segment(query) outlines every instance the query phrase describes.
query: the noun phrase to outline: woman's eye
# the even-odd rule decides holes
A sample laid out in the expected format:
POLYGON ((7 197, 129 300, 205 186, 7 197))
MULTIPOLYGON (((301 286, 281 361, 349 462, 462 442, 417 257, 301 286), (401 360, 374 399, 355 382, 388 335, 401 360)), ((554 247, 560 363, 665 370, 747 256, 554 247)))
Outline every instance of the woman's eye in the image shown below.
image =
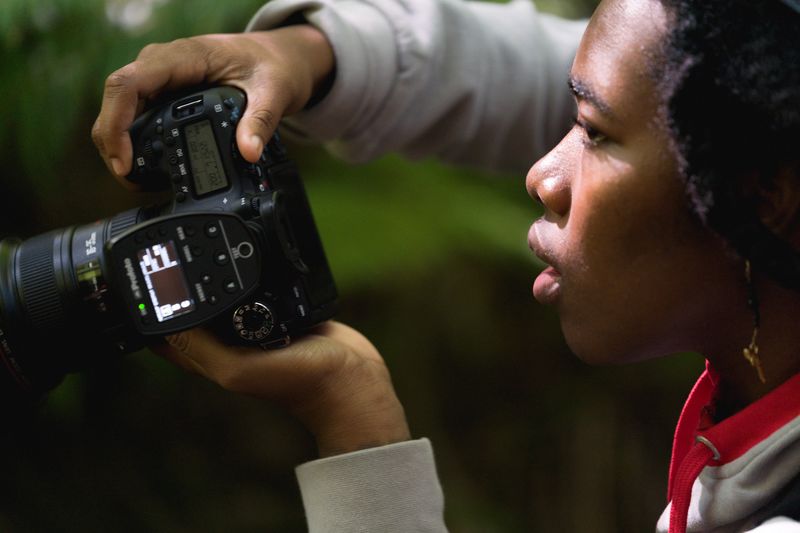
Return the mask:
POLYGON ((578 117, 576 117, 575 122, 578 127, 584 131, 584 144, 590 147, 596 147, 607 140, 607 136, 595 128, 578 117))

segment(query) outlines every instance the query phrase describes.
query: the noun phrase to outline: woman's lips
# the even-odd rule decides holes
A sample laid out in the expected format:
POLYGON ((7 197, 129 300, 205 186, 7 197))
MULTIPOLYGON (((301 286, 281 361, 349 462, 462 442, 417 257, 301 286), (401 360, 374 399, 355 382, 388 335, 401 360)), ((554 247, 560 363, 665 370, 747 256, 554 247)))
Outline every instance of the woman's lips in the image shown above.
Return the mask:
POLYGON ((552 304, 557 300, 561 292, 561 275, 553 266, 549 266, 536 277, 533 286, 533 294, 537 301, 543 304, 552 304))
POLYGON ((551 304, 555 302, 561 293, 561 274, 555 267, 548 264, 555 263, 553 256, 545 245, 541 234, 544 233, 546 222, 542 219, 540 219, 531 226, 528 237, 529 246, 534 253, 544 262, 548 265, 536 278, 533 285, 533 294, 537 301, 543 304, 551 304))

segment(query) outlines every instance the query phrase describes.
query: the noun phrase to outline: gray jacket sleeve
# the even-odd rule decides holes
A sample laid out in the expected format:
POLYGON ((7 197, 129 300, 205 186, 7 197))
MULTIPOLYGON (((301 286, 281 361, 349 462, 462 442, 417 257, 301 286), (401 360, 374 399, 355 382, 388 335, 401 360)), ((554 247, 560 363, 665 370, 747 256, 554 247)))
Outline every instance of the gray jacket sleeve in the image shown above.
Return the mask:
POLYGON ((436 472, 432 448, 428 439, 419 439, 317 460, 302 464, 296 470, 310 533, 446 533, 443 516, 444 500, 436 472))
POLYGON ((434 156, 449 162, 493 170, 523 172, 554 145, 566 131, 575 108, 567 86, 568 72, 587 21, 566 20, 538 12, 532 0, 511 0, 505 4, 474 0, 271 0, 252 18, 246 30, 259 30, 275 27, 296 12, 302 12, 307 20, 327 34, 336 56, 337 68, 334 84, 329 94, 318 105, 290 117, 282 123, 284 132, 323 144, 332 152, 348 162, 364 162, 392 151, 413 159, 434 156))

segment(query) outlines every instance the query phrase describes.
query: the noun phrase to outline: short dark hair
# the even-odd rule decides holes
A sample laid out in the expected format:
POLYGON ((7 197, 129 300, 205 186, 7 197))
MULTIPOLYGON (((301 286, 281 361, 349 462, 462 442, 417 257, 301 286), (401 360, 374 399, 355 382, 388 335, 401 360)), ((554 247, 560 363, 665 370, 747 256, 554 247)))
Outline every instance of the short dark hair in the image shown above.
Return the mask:
POLYGON ((701 221, 724 237, 738 254, 782 284, 800 290, 800 253, 787 241, 764 226, 757 215, 752 192, 743 187, 743 176, 753 176, 767 186, 781 171, 790 173, 800 188, 800 14, 779 0, 661 0, 671 15, 671 27, 664 45, 659 81, 664 104, 663 109, 679 160, 691 207, 701 221))

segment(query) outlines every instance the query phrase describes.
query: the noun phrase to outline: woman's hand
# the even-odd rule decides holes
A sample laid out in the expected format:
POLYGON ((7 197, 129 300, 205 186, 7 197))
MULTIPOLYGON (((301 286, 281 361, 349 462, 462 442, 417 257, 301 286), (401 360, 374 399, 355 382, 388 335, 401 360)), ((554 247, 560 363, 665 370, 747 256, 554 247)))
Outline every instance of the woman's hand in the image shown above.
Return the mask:
POLYGON ((234 392, 266 399, 285 407, 315 435, 321 457, 408 440, 410 435, 403 408, 395 393, 388 370, 374 345, 356 330, 331 320, 283 349, 268 350, 226 345, 203 329, 190 330, 168 337, 168 342, 151 349, 188 371, 199 374, 234 392))
POLYGON ((242 157, 251 162, 256 162, 282 117, 300 110, 332 74, 335 66, 333 52, 325 36, 311 25, 299 24, 262 32, 206 35, 176 40, 165 44, 151 44, 142 49, 136 60, 109 75, 106 81, 101 109, 92 130, 92 137, 110 171, 126 188, 135 189, 133 185, 123 178, 132 168, 132 146, 128 130, 147 102, 161 93, 203 83, 235 85, 246 92, 248 101, 245 113, 237 128, 237 144, 242 157))

